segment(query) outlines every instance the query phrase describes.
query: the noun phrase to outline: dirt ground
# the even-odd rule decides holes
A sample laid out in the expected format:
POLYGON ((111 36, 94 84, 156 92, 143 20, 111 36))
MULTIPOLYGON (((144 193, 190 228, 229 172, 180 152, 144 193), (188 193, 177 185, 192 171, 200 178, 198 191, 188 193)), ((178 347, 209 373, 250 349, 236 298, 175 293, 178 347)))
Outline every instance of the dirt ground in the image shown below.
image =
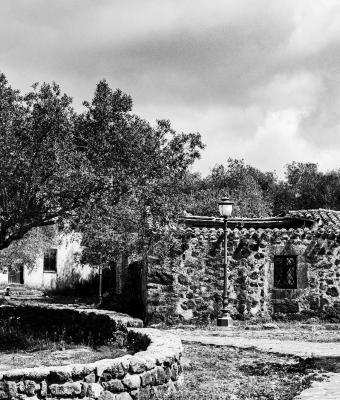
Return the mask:
POLYGON ((311 381, 317 379, 322 380, 322 370, 316 368, 307 361, 303 361, 296 358, 263 353, 254 350, 225 347, 217 347, 209 345, 191 344, 184 344, 184 362, 185 384, 182 391, 172 396, 171 400, 260 400, 264 399, 273 400, 290 400, 310 385, 311 381))

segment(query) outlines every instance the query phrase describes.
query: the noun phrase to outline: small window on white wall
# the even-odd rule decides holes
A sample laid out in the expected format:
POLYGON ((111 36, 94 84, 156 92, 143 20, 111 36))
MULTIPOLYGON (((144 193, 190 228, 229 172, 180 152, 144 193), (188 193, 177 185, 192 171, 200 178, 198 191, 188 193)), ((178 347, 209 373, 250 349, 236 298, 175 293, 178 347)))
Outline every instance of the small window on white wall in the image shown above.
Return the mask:
POLYGON ((44 252, 44 261, 43 268, 44 272, 56 272, 57 270, 57 249, 50 249, 44 252))

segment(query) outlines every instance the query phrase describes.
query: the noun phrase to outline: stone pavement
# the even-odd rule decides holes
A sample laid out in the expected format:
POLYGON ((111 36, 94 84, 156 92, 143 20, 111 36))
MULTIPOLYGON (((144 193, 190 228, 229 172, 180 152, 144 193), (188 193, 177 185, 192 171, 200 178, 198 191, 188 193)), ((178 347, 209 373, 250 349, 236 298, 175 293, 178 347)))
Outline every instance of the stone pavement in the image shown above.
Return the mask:
MULTIPOLYGON (((288 340, 277 340, 270 338, 243 337, 241 332, 230 331, 226 330, 208 331, 197 330, 173 329, 172 331, 178 334, 183 342, 192 343, 198 343, 208 345, 237 347, 242 348, 252 348, 260 351, 295 356, 302 358, 310 358, 323 360, 329 359, 338 363, 340 371, 340 342, 323 343, 323 342, 298 341, 288 340)), ((294 398, 294 400, 340 400, 340 373, 328 373, 323 375, 324 381, 315 381, 309 389, 304 390, 301 394, 294 398)))

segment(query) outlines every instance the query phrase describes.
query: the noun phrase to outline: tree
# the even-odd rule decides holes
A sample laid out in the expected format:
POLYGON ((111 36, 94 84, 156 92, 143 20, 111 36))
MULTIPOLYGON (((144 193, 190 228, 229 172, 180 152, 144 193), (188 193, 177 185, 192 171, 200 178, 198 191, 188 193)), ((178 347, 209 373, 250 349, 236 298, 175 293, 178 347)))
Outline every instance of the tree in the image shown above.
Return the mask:
POLYGON ((24 96, 10 87, 4 75, 0 74, 0 250, 9 246, 13 241, 21 238, 34 227, 53 224, 60 218, 66 216, 76 208, 82 205, 93 191, 93 175, 86 156, 78 150, 74 140, 74 123, 75 115, 71 105, 71 98, 61 94, 60 89, 55 83, 39 85, 35 84, 32 91, 24 96))
POLYGON ((76 228, 83 233, 83 260, 95 265, 102 264, 109 264, 119 252, 146 254, 155 241, 163 234, 165 225, 176 218, 182 208, 179 200, 183 181, 188 169, 199 155, 203 146, 199 133, 180 134, 174 131, 168 121, 158 121, 154 127, 144 120, 135 115, 126 112, 131 108, 131 100, 119 92, 113 92, 104 80, 98 84, 92 103, 85 103, 86 111, 76 119, 77 145, 84 149, 97 176, 101 177, 101 184, 105 186, 99 201, 89 203, 73 218, 76 228))
POLYGON ((278 184, 275 193, 275 212, 278 213, 287 212, 288 210, 301 209, 313 209, 323 207, 334 206, 334 202, 332 200, 334 187, 335 182, 338 178, 324 180, 328 173, 324 174, 318 170, 318 165, 314 163, 310 163, 292 162, 286 166, 285 179, 278 184))
POLYGON ((11 242, 11 244, 0 252, 0 262, 1 268, 15 270, 24 265, 30 269, 36 265, 37 256, 42 256, 44 252, 54 246, 58 245, 57 227, 54 225, 34 228, 29 232, 25 234, 22 239, 11 242))
POLYGON ((123 199, 132 199, 151 208, 156 206, 158 200, 154 199, 161 181, 178 179, 198 155, 202 145, 199 134, 176 134, 166 121, 159 122, 155 128, 137 116, 130 113, 132 106, 131 97, 118 90, 113 91, 105 80, 98 83, 92 103, 84 102, 85 111, 78 114, 72 109, 70 97, 61 93, 59 86, 55 84, 35 84, 31 92, 23 96, 17 91, 12 89, 2 73, 0 80, 0 250, 9 246, 13 241, 21 238, 34 227, 49 225, 71 218, 78 223, 87 215, 105 203, 110 207, 116 207, 123 199))
POLYGON ((228 159, 227 166, 221 165, 216 165, 212 170, 210 175, 203 179, 196 176, 190 183, 196 187, 191 189, 187 197, 187 205, 186 209, 189 213, 201 215, 217 215, 218 211, 217 203, 223 195, 229 194, 235 203, 233 215, 239 217, 262 217, 271 215, 273 203, 273 193, 276 182, 276 178, 274 174, 269 172, 263 172, 249 165, 246 165, 243 160, 228 159))

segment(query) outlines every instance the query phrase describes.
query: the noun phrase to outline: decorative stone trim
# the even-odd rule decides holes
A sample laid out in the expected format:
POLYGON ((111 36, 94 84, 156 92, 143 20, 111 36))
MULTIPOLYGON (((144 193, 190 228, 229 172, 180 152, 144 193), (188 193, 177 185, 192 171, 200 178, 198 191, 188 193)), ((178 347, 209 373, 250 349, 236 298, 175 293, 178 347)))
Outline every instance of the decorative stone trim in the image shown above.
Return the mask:
POLYGON ((112 321, 112 338, 117 334, 124 333, 124 344, 140 351, 132 355, 128 355, 114 359, 106 359, 87 364, 74 364, 62 366, 16 369, 4 371, 0 371, 0 400, 15 399, 25 400, 29 398, 33 400, 49 398, 61 399, 66 398, 110 400, 123 400, 156 398, 160 395, 169 394, 177 389, 182 371, 181 363, 182 343, 177 335, 149 328, 142 328, 142 322, 125 315, 103 310, 75 308, 71 307, 39 305, 38 306, 22 305, 0 307, 0 318, 4 318, 10 310, 16 315, 24 310, 37 311, 48 310, 54 312, 62 312, 69 311, 82 318, 87 316, 96 323, 104 318, 112 321))

